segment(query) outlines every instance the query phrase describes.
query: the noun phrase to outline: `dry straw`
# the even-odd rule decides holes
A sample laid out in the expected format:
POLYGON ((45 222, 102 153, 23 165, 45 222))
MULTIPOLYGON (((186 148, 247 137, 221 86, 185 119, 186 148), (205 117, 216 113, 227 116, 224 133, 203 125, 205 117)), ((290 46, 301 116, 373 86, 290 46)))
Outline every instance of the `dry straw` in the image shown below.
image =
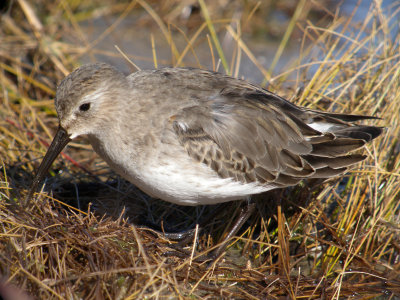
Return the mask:
MULTIPOLYGON (((10 2, 10 9, 3 8, 0 31, 0 225, 0 273, 3 280, 38 299, 93 298, 120 299, 153 298, 279 298, 330 299, 383 296, 391 299, 400 294, 400 174, 399 135, 400 97, 399 6, 383 7, 375 0, 361 21, 355 21, 352 14, 343 17, 339 7, 334 15, 326 11, 321 23, 306 18, 308 10, 321 13, 325 7, 317 3, 310 5, 300 0, 292 21, 271 67, 262 65, 243 36, 258 24, 266 25, 262 13, 267 10, 268 1, 257 3, 236 1, 228 7, 226 1, 199 1, 197 22, 188 31, 178 13, 191 1, 136 1, 111 4, 103 0, 91 5, 84 1, 34 2, 19 0, 10 2), (147 197, 109 171, 82 140, 73 143, 57 161, 46 183, 47 189, 55 193, 40 192, 27 210, 20 207, 39 161, 45 152, 57 122, 52 100, 57 83, 78 64, 83 54, 120 55, 96 49, 96 44, 117 30, 118 24, 128 17, 131 12, 139 15, 137 26, 150 26, 157 34, 149 36, 146 42, 154 47, 147 59, 160 54, 160 39, 166 40, 171 52, 171 60, 157 57, 157 64, 184 64, 190 55, 200 64, 196 50, 199 43, 208 43, 211 63, 217 70, 220 61, 223 71, 239 76, 242 57, 248 57, 255 71, 264 77, 273 91, 290 98, 297 88, 302 88, 292 100, 298 104, 320 109, 332 109, 338 112, 380 116, 379 125, 387 127, 385 134, 367 147, 368 159, 344 177, 324 183, 307 181, 298 187, 258 196, 258 212, 232 241, 225 257, 210 267, 195 260, 196 256, 215 247, 239 212, 239 204, 211 207, 189 208, 170 205, 147 197), (170 231, 193 227, 215 212, 205 229, 188 242, 183 256, 166 256, 177 244, 147 230, 135 229, 131 223, 152 222, 170 231), (100 15, 109 19, 110 27, 104 34, 90 43, 80 25, 81 20, 92 20, 100 15), (275 64, 288 47, 298 47, 298 58, 290 62, 277 74, 275 64), (231 57, 223 50, 221 36, 232 41, 231 57), (300 38, 298 43, 291 43, 288 36, 300 38), (177 37, 187 42, 182 46, 176 42, 177 37)), ((141 57, 130 57, 137 64, 141 57)))

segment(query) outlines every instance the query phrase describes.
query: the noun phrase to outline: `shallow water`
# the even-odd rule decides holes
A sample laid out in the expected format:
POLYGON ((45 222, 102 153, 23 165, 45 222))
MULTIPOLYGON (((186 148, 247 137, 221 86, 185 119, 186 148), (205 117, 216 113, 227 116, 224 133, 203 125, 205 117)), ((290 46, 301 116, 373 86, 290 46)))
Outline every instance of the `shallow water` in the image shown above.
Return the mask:
MULTIPOLYGON (((136 70, 118 53, 115 44, 127 55, 131 58, 136 65, 142 69, 154 68, 151 38, 151 34, 154 39, 158 66, 169 66, 173 64, 170 46, 158 26, 152 22, 151 26, 143 24, 143 12, 133 11, 122 21, 112 33, 108 35, 95 45, 94 49, 81 57, 82 63, 98 61, 107 62, 116 66, 124 72, 129 73, 136 70)), ((280 43, 280 39, 273 39, 267 34, 258 34, 257 37, 244 34, 243 39, 247 46, 255 56, 259 64, 268 70, 280 43)), ((199 61, 200 65, 196 61, 195 57, 190 50, 183 60, 183 65, 213 69, 210 51, 207 40, 204 34, 197 41, 193 47, 199 61)), ((117 20, 118 16, 107 16, 80 23, 81 28, 87 37, 89 43, 93 42, 100 36, 117 20)), ((291 39, 276 67, 274 74, 278 74, 289 67, 299 56, 301 50, 302 34, 297 32, 291 39)), ((373 1, 369 0, 349 0, 342 3, 339 15, 350 16, 357 7, 352 21, 361 23, 365 18, 373 1)), ((238 76, 256 83, 263 82, 264 76, 243 51, 238 76)), ((229 63, 238 43, 223 29, 219 37, 225 54, 229 63)), ((188 44, 183 35, 175 30, 171 35, 180 53, 188 44)), ((279 12, 274 13, 274 22, 278 22, 278 26, 285 26, 291 17, 279 12)), ((399 0, 383 0, 382 8, 392 7, 391 12, 399 8, 399 0)), ((191 37, 194 33, 190 31, 187 35, 191 37)), ((224 72, 220 65, 218 71, 224 72)), ((318 19, 314 18, 313 22, 318 23, 318 19)), ((213 54, 217 56, 216 49, 213 54)), ((208 33, 206 28, 203 33, 208 33)))
MULTIPOLYGON (((126 73, 135 71, 119 54, 114 45, 116 45, 133 60, 136 65, 142 69, 147 69, 154 68, 151 40, 149 36, 153 35, 155 43, 158 66, 170 66, 172 63, 170 46, 158 28, 154 27, 146 27, 137 24, 138 16, 131 14, 117 27, 119 28, 96 45, 97 50, 113 52, 117 57, 101 54, 95 54, 95 60, 100 61, 107 62, 116 66, 126 73)), ((183 61, 185 66, 201 67, 208 69, 213 69, 210 51, 207 40, 201 37, 194 47, 197 58, 201 65, 199 65, 194 55, 189 51, 183 61)), ((272 61, 278 43, 271 41, 262 41, 250 38, 246 40, 247 45, 255 55, 257 59, 265 68, 268 67, 268 62, 272 61)), ((81 24, 82 28, 85 32, 90 32, 89 41, 93 41, 113 23, 116 19, 112 18, 106 21, 103 17, 90 22, 85 22, 81 24)), ((257 69, 247 56, 244 53, 242 56, 239 75, 255 82, 262 82, 263 76, 257 69)), ((234 40, 227 35, 220 39, 224 52, 227 56, 228 63, 231 60, 232 52, 236 45, 234 40)), ((175 32, 171 34, 179 52, 183 51, 187 44, 187 42, 180 33, 175 32)), ((291 54, 286 52, 282 61, 286 61, 298 53, 298 49, 292 48, 291 54)), ((89 55, 82 56, 82 63, 94 61, 89 55)), ((220 66, 219 71, 223 72, 222 66, 220 66)))

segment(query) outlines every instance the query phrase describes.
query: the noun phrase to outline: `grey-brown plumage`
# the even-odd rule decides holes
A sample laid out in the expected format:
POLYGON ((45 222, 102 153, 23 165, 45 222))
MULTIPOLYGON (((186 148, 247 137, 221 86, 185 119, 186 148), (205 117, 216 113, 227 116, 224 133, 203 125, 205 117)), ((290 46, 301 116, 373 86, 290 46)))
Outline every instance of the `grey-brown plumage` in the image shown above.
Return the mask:
POLYGON ((379 135, 382 131, 380 127, 356 125, 352 122, 373 117, 325 113, 301 108, 270 92, 243 81, 218 74, 194 69, 163 69, 157 73, 167 72, 178 81, 180 76, 198 76, 207 83, 207 87, 213 93, 183 108, 173 116, 173 127, 181 143, 192 158, 211 167, 221 178, 231 178, 244 183, 254 182, 274 184, 277 188, 293 185, 306 178, 328 178, 344 173, 348 167, 366 158, 362 155, 347 153, 359 148, 379 135), (320 131, 313 128, 326 128, 320 131))
MULTIPOLYGON (((60 131, 65 132, 52 150, 58 153, 69 140, 79 135, 87 135, 95 151, 118 173, 151 195, 165 200, 183 205, 211 204, 244 198, 267 190, 295 185, 305 178, 329 178, 343 173, 351 166, 365 159, 364 155, 350 153, 381 134, 382 128, 354 123, 375 117, 328 113, 299 107, 272 93, 248 82, 213 72, 188 68, 168 68, 135 72, 127 77, 106 63, 81 66, 65 78, 57 89, 56 106, 60 122, 60 131)), ((56 155, 52 154, 40 170, 34 184, 39 183, 56 155)))
MULTIPOLYGON (((376 127, 352 125, 344 121, 348 116, 328 114, 298 108, 279 97, 266 91, 262 91, 249 87, 245 89, 232 89, 228 87, 220 91, 214 99, 206 105, 196 105, 185 108, 175 116, 174 127, 180 141, 191 157, 207 165, 215 171, 223 178, 233 178, 241 182, 248 182, 273 183, 278 187, 293 185, 306 178, 328 178, 345 172, 349 166, 363 160, 365 156, 347 153, 361 147, 381 133, 381 129, 376 127), (329 124, 328 132, 321 132, 314 129, 309 125, 318 122, 329 124)), ((352 120, 365 119, 364 117, 353 116, 352 120)))

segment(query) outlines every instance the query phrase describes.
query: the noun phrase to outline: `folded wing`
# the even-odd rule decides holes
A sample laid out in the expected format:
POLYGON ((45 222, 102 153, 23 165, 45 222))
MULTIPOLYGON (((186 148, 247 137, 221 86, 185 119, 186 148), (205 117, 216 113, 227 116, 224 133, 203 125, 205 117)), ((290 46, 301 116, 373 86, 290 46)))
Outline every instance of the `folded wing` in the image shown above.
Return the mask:
POLYGON ((174 129, 181 143, 192 158, 209 166, 222 178, 230 178, 244 183, 257 182, 261 184, 272 184, 277 187, 294 185, 307 178, 328 178, 344 173, 348 167, 365 159, 364 155, 348 153, 361 147, 382 133, 382 128, 372 126, 356 125, 352 122, 372 117, 325 113, 301 108, 265 90, 246 88, 226 88, 201 103, 183 109, 171 118, 174 129))

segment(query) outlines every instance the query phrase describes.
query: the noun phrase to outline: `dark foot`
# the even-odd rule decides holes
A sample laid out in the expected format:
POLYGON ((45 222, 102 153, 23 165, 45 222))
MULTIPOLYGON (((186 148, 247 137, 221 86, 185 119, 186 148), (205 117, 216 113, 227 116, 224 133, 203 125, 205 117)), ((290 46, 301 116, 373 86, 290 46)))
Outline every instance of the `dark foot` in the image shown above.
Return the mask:
POLYGON ((163 232, 147 226, 136 226, 137 229, 144 230, 148 231, 160 237, 163 237, 170 240, 175 241, 180 241, 180 244, 187 240, 188 242, 193 239, 196 229, 191 229, 186 231, 174 233, 175 232, 163 232))
POLYGON ((208 256, 212 261, 218 259, 225 250, 228 243, 236 234, 252 214, 255 210, 256 204, 252 202, 248 202, 246 206, 242 208, 239 216, 231 229, 224 239, 220 244, 220 246, 211 252, 208 256))
MULTIPOLYGON (((251 216, 255 209, 255 203, 248 202, 246 206, 242 208, 239 216, 231 229, 224 239, 217 248, 208 254, 197 257, 193 260, 197 262, 202 262, 209 261, 208 267, 222 255, 225 250, 228 243, 236 234, 247 220, 251 216)), ((174 256, 182 258, 187 258, 191 256, 193 252, 182 249, 180 245, 181 241, 178 245, 171 245, 174 250, 172 251, 165 252, 164 255, 169 256, 174 256)), ((191 230, 191 238, 193 241, 195 231, 191 230)))

